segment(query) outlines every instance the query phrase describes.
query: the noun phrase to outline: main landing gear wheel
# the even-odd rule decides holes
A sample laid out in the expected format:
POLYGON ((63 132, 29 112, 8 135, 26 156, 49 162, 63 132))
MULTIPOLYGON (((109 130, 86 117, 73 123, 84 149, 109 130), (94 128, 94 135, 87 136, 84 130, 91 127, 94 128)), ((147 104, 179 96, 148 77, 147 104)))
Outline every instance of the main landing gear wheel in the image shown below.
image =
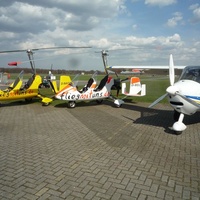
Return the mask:
POLYGON ((122 107, 121 103, 120 105, 116 105, 117 109, 118 108, 122 107))
POLYGON ((47 106, 51 103, 42 103, 42 106, 47 106))
POLYGON ((75 101, 69 101, 68 103, 68 107, 71 108, 75 108, 76 104, 75 101))
POLYGON ((100 104, 104 101, 102 100, 96 100, 97 103, 100 104))
POLYGON ((30 103, 32 100, 32 98, 25 98, 25 102, 28 103, 30 103))

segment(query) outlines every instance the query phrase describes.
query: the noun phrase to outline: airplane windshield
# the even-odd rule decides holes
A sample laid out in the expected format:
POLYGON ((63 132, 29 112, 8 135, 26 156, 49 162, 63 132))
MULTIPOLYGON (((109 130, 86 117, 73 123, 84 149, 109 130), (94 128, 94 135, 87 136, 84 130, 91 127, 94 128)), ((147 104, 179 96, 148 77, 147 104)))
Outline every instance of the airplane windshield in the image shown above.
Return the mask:
POLYGON ((189 66, 184 69, 180 78, 180 80, 192 80, 197 82, 200 83, 200 66, 189 66))

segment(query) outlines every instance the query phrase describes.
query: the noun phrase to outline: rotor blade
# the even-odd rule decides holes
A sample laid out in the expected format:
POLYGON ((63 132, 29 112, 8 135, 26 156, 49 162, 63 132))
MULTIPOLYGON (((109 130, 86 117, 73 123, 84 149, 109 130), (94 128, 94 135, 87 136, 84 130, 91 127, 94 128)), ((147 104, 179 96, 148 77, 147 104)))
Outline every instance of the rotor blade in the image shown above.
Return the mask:
POLYGON ((153 107, 155 105, 165 98, 168 94, 169 93, 166 93, 160 97, 156 100, 149 106, 147 107, 149 108, 153 107))
POLYGON ((28 49, 28 50, 27 49, 23 50, 10 50, 0 51, 0 53, 8 53, 21 52, 28 51, 29 50, 30 51, 45 50, 58 49, 73 48, 75 49, 80 48, 91 48, 93 47, 85 46, 76 46, 78 47, 74 46, 75 47, 71 46, 68 46, 64 47, 53 47, 39 48, 28 49))
POLYGON ((174 69, 174 65, 173 58, 172 54, 170 54, 169 67, 169 72, 170 84, 171 86, 174 85, 175 76, 174 69))
POLYGON ((51 50, 55 49, 59 49, 72 48, 76 49, 79 48, 91 48, 93 47, 85 46, 78 46, 76 47, 71 46, 67 47, 50 47, 42 48, 32 49, 33 51, 38 50, 46 50, 44 49, 49 50, 50 50, 53 49, 51 50))
POLYGON ((0 53, 10 53, 19 52, 23 52, 27 50, 6 50, 4 51, 0 51, 0 53))

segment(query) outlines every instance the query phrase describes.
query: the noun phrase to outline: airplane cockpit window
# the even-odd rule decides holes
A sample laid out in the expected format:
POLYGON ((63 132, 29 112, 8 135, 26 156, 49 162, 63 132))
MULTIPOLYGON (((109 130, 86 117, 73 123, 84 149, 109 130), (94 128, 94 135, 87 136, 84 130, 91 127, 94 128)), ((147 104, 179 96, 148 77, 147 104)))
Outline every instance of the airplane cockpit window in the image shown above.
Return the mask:
POLYGON ((181 74, 180 80, 192 80, 197 82, 200 83, 200 66, 196 67, 186 67, 183 71, 182 76, 181 74))

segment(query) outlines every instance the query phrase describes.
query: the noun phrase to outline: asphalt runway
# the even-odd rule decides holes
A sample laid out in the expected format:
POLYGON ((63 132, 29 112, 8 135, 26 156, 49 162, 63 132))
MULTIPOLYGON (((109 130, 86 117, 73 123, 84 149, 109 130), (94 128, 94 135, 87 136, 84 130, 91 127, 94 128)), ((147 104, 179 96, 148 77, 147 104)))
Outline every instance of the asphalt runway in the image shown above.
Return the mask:
POLYGON ((149 104, 141 103, 126 103, 120 108, 116 108, 112 102, 105 101, 99 106, 96 102, 80 103, 73 109, 67 108, 65 103, 54 106, 43 107, 39 102, 30 104, 19 102, 3 104, 0 107, 0 199, 26 200, 43 199, 81 199, 92 200, 111 199, 115 200, 152 199, 190 199, 195 200, 200 199, 200 132, 199 113, 184 119, 187 129, 180 135, 174 135, 170 129, 173 123, 173 113, 172 108, 164 104, 158 104, 152 109, 147 108, 149 104))

